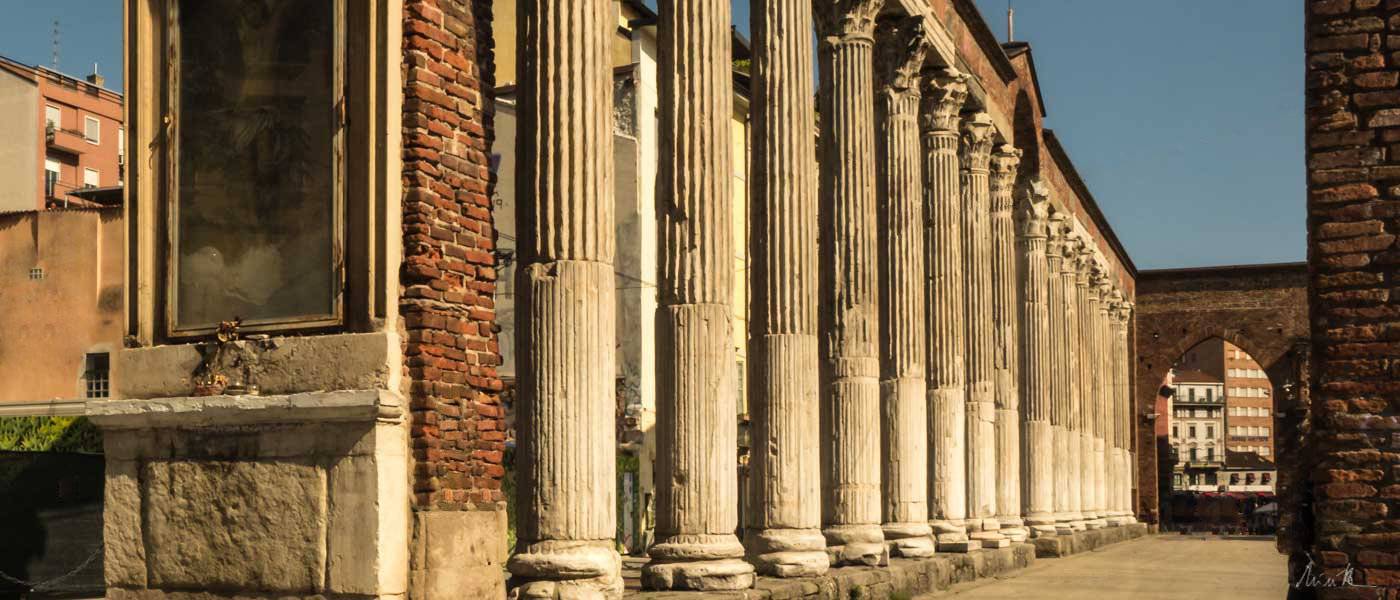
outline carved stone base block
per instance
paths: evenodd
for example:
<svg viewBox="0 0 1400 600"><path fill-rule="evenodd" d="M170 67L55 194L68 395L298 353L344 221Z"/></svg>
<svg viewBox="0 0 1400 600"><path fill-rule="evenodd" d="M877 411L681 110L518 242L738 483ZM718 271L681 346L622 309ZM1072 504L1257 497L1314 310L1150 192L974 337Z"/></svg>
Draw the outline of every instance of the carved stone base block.
<svg viewBox="0 0 1400 600"><path fill-rule="evenodd" d="M824 528L823 532L827 545L826 552L832 565L850 565L883 566L888 564L889 552L884 539L882 527L875 525L862 525L835 525Z"/></svg>
<svg viewBox="0 0 1400 600"><path fill-rule="evenodd" d="M573 541L546 540L524 547L509 559L508 566L515 579L526 580L512 588L508 597L512 600L535 600L577 598L622 598L621 557L616 551L613 540ZM572 577L566 580L550 579L566 572Z"/></svg>
<svg viewBox="0 0 1400 600"><path fill-rule="evenodd" d="M643 586L648 589L667 590L720 591L752 588L755 578L753 566L743 560L744 548L733 535L720 535L676 535L659 542L648 549L651 560L642 571Z"/></svg>
<svg viewBox="0 0 1400 600"><path fill-rule="evenodd" d="M820 531L805 529L771 529L748 533L744 545L747 551L747 560L754 565L759 574L777 577L804 577L820 575L828 571L830 563L826 551L826 540Z"/></svg>
<svg viewBox="0 0 1400 600"><path fill-rule="evenodd" d="M925 558L936 554L936 543L933 536L932 528L926 523L887 523L882 526L885 540L891 556L905 558Z"/></svg>

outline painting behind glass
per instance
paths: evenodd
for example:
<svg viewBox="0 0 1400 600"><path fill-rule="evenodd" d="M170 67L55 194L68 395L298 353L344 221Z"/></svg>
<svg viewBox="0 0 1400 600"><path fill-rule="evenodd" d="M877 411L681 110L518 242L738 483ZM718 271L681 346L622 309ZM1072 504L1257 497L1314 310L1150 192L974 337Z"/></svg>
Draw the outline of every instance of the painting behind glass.
<svg viewBox="0 0 1400 600"><path fill-rule="evenodd" d="M201 0L181 2L178 20L179 68L175 83L178 121L176 233L175 330L199 330L236 317L249 324L332 319L338 314L336 143L337 83L334 0Z"/></svg>

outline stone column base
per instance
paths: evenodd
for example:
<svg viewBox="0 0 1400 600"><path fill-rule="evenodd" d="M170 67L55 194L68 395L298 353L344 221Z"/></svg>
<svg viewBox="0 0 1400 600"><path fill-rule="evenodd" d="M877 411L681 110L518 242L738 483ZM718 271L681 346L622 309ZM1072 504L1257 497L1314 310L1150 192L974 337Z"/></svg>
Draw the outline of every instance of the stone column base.
<svg viewBox="0 0 1400 600"><path fill-rule="evenodd" d="M831 564L826 552L826 540L820 531L815 529L769 529L758 531L752 531L746 534L744 543L747 553L747 559L761 575L784 578L817 576L826 573Z"/></svg>
<svg viewBox="0 0 1400 600"><path fill-rule="evenodd" d="M755 579L755 568L743 560L744 548L733 534L715 535L690 534L669 536L652 546L649 551L650 561L642 571L642 584L646 589L659 590L726 591L752 588Z"/></svg>
<svg viewBox="0 0 1400 600"><path fill-rule="evenodd" d="M863 565L868 566L888 566L889 552L880 526L872 524L860 524L858 525L833 525L825 527L822 532L827 544L826 551L831 566Z"/></svg>
<svg viewBox="0 0 1400 600"><path fill-rule="evenodd" d="M932 528L926 523L885 523L882 528L890 556L905 558L924 558L932 556L936 553L936 543L933 536Z"/></svg>

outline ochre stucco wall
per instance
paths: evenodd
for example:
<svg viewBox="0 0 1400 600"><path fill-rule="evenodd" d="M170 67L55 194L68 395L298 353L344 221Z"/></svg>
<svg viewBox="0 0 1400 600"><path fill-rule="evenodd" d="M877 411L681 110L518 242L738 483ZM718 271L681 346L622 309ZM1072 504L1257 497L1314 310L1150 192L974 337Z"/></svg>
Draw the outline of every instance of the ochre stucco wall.
<svg viewBox="0 0 1400 600"><path fill-rule="evenodd" d="M85 386L82 377L86 352L113 352L121 345L122 277L123 244L120 207L99 209L12 213L0 215L0 403L82 398ZM38 280L30 279L30 270L42 267L45 276Z"/></svg>

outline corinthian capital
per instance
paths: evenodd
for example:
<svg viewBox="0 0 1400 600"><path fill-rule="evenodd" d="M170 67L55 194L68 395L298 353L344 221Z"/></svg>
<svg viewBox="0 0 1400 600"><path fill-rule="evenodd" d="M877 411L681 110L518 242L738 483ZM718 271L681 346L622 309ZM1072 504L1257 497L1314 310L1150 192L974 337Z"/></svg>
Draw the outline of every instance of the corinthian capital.
<svg viewBox="0 0 1400 600"><path fill-rule="evenodd" d="M1094 252L1089 241L1083 238L1076 238L1075 247L1075 265L1077 269L1079 285L1088 287L1090 283L1091 271L1094 265L1093 256Z"/></svg>
<svg viewBox="0 0 1400 600"><path fill-rule="evenodd" d="M979 112L963 122L960 141L960 158L962 167L965 169L987 171L994 139L995 132L990 115L984 112Z"/></svg>
<svg viewBox="0 0 1400 600"><path fill-rule="evenodd" d="M875 26L875 19L884 4L884 0L815 0L813 5L818 34L829 44L847 41L872 41Z"/></svg>
<svg viewBox="0 0 1400 600"><path fill-rule="evenodd" d="M1062 211L1052 210L1048 218L1048 236L1047 255L1053 269L1052 274L1056 273L1065 255L1065 250L1068 239L1065 225L1069 219Z"/></svg>
<svg viewBox="0 0 1400 600"><path fill-rule="evenodd" d="M922 19L917 17L892 15L879 18L876 24L875 73L876 87L881 93L896 94L919 94L919 80L918 76L927 55L928 44L922 24Z"/></svg>
<svg viewBox="0 0 1400 600"><path fill-rule="evenodd" d="M956 133L961 110L968 96L968 76L952 68L942 68L924 74L921 116L921 128L925 133L942 132Z"/></svg>
<svg viewBox="0 0 1400 600"><path fill-rule="evenodd" d="M1049 187L1038 177L1027 182L1019 204L1019 224L1018 235L1023 238L1034 239L1044 239L1048 237L1048 227Z"/></svg>
<svg viewBox="0 0 1400 600"><path fill-rule="evenodd" d="M990 167L991 169L990 188L994 203L993 211L1011 210L1011 194L1017 177L1022 151L1009 144L1003 144L996 147L992 154Z"/></svg>

